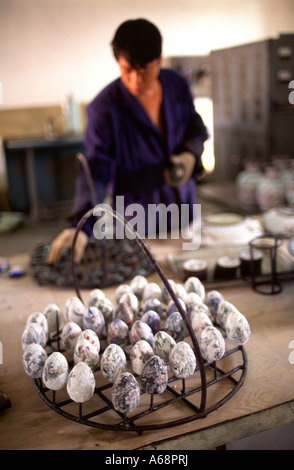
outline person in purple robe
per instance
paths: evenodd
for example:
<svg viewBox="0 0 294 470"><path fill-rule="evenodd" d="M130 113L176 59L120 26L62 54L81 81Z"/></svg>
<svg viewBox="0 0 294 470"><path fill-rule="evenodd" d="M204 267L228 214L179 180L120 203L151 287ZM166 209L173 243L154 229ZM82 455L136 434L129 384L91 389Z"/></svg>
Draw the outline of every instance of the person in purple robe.
<svg viewBox="0 0 294 470"><path fill-rule="evenodd" d="M195 109L189 85L185 78L175 70L162 68L162 38L159 29L147 19L126 20L119 26L112 40L112 49L120 71L120 76L101 91L87 107L87 126L85 136L85 154L98 203L103 202L106 196L111 195L113 208L116 209L117 196L123 196L124 208L136 203L145 209L146 224L144 225L148 233L148 206L162 204L168 207L172 204L189 205L189 221L193 220L193 206L196 202L196 193L195 182L197 175L203 171L201 157L208 134L202 119ZM57 261L63 249L71 245L78 220L94 205L86 175L83 169L77 179L71 228L66 229L52 242L48 258L50 264ZM80 261L89 236L93 229L93 221L88 220L79 235L79 239L76 245L76 262Z"/></svg>

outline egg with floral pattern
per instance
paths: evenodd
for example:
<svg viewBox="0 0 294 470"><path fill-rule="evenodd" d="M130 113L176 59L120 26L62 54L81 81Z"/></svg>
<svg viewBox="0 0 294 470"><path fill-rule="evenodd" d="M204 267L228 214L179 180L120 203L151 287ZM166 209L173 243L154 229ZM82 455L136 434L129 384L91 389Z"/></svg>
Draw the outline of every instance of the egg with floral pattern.
<svg viewBox="0 0 294 470"><path fill-rule="evenodd" d="M186 331L184 322L182 317L180 313L178 312L173 312L172 314L167 317L165 324L165 331L173 337L176 342L181 341L184 339L185 335L185 331Z"/></svg>
<svg viewBox="0 0 294 470"><path fill-rule="evenodd" d="M196 358L193 350L189 344L183 341L181 341L175 345L171 352L170 357L169 363L171 371L176 377L181 378L186 378L190 376L194 373L196 366Z"/></svg>
<svg viewBox="0 0 294 470"><path fill-rule="evenodd" d="M192 314L191 321L191 325L198 342L200 341L200 336L202 331L208 326L212 326L212 322L208 315L205 312L201 311L194 311Z"/></svg>
<svg viewBox="0 0 294 470"><path fill-rule="evenodd" d="M236 307L233 304L226 300L222 300L218 306L217 317L216 319L218 323L224 330L226 327L226 323L228 315L233 311L238 311Z"/></svg>
<svg viewBox="0 0 294 470"><path fill-rule="evenodd" d="M171 351L175 345L176 343L172 336L166 332L161 330L162 331L157 332L153 340L153 348L155 355L156 355L163 359L164 362L167 363L169 362L169 358Z"/></svg>
<svg viewBox="0 0 294 470"><path fill-rule="evenodd" d="M143 304L143 313L144 313L150 310L155 311L162 319L163 313L163 307L161 302L158 298L152 297L150 298L148 298Z"/></svg>
<svg viewBox="0 0 294 470"><path fill-rule="evenodd" d="M68 375L68 363L66 359L61 352L53 352L47 359L44 365L42 373L42 378L44 385L48 388L52 390L59 390L66 386Z"/></svg>
<svg viewBox="0 0 294 470"><path fill-rule="evenodd" d="M25 351L30 344L34 343L39 344L43 347L46 345L47 337L46 339L46 334L43 328L37 323L29 323L25 328L22 335L22 347L24 351Z"/></svg>
<svg viewBox="0 0 294 470"><path fill-rule="evenodd" d="M243 314L238 311L233 311L229 313L226 321L225 332L226 330L227 337L233 344L238 345L242 345L246 343L249 339L251 334L250 326L246 318Z"/></svg>
<svg viewBox="0 0 294 470"><path fill-rule="evenodd" d="M154 336L152 331L149 325L143 321L142 320L138 320L133 323L133 324L130 331L130 336L131 344L134 345L137 341L142 340L147 341L152 347L153 343L153 338Z"/></svg>
<svg viewBox="0 0 294 470"><path fill-rule="evenodd" d="M32 323L35 323L41 326L43 329L47 337L48 333L48 324L46 316L43 313L39 312L35 312L31 314L30 314L27 320L26 325L27 326Z"/></svg>
<svg viewBox="0 0 294 470"><path fill-rule="evenodd" d="M33 378L40 378L42 375L43 368L48 357L46 352L42 346L38 344L30 344L23 354L23 363L24 369L27 374L28 375Z"/></svg>
<svg viewBox="0 0 294 470"><path fill-rule="evenodd" d="M113 344L111 343L117 344L123 348L127 346L129 342L129 329L127 324L122 320L117 318L118 319L115 319L109 324L107 334L107 339L109 344Z"/></svg>
<svg viewBox="0 0 294 470"><path fill-rule="evenodd" d="M192 292L193 292L197 293L200 297L203 302L205 298L205 288L202 282L197 277L191 276L186 280L184 285L187 293Z"/></svg>
<svg viewBox="0 0 294 470"><path fill-rule="evenodd" d="M157 312L156 312L152 310L148 310L148 311L144 313L141 319L141 320L149 325L154 335L155 334L160 330L160 324L161 320L160 317Z"/></svg>
<svg viewBox="0 0 294 470"><path fill-rule="evenodd" d="M215 361L221 359L225 352L225 342L223 337L220 331L216 327L212 326L208 326L201 332L199 344L201 354L204 359L208 361Z"/></svg>
<svg viewBox="0 0 294 470"><path fill-rule="evenodd" d="M134 313L132 309L128 303L119 301L119 303L115 306L114 313L114 319L120 319L125 322L128 326L130 328L134 321Z"/></svg>
<svg viewBox="0 0 294 470"><path fill-rule="evenodd" d="M120 373L124 371L127 363L126 356L123 350L119 345L115 344L109 344L102 354L100 366L101 372L104 378L110 382L114 382Z"/></svg>
<svg viewBox="0 0 294 470"><path fill-rule="evenodd" d="M118 377L114 383L112 389L112 401L114 408L118 411L122 413L130 412L134 411L137 407L139 403L140 399L140 389L138 383L132 373L126 372L122 372Z"/></svg>
<svg viewBox="0 0 294 470"><path fill-rule="evenodd" d="M141 375L144 365L150 357L154 355L154 352L151 346L147 341L143 340L139 340L139 341L135 343L131 350L130 356L130 360L132 365L133 370L137 375Z"/></svg>
<svg viewBox="0 0 294 470"><path fill-rule="evenodd" d="M103 331L105 326L105 322L104 317L100 310L96 307L95 306L91 306L86 309L83 318L83 328L86 329L91 329L96 333L98 337L102 334Z"/></svg>
<svg viewBox="0 0 294 470"><path fill-rule="evenodd" d="M215 317L217 316L218 310L220 304L224 299L223 295L219 292L215 290L213 290L206 294L205 303L208 307L212 315Z"/></svg>
<svg viewBox="0 0 294 470"><path fill-rule="evenodd" d="M64 326L61 333L61 339L63 346L65 350L73 352L79 336L82 331L81 327L74 322L67 322Z"/></svg>
<svg viewBox="0 0 294 470"><path fill-rule="evenodd" d="M56 304L52 303L49 303L45 308L43 312L47 320L48 325L48 329L50 333L54 333L54 332L58 331L61 326L62 322L62 318L61 309Z"/></svg>

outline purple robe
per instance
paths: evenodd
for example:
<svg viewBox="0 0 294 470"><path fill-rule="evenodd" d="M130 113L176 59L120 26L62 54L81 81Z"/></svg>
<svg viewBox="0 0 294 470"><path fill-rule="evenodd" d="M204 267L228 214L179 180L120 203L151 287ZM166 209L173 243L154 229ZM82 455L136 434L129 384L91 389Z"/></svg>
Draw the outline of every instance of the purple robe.
<svg viewBox="0 0 294 470"><path fill-rule="evenodd" d="M155 126L140 103L126 88L119 77L100 92L87 108L88 120L85 138L86 155L96 190L98 201L102 203L106 193L110 189L114 200L117 195L124 196L125 207L133 203L140 203L147 210L148 204L157 204L162 203L168 206L173 203L195 205L195 178L193 177L184 185L175 190L163 181L163 169L168 166L169 157L185 150L193 152L196 161L194 175L201 166L201 157L204 142L207 138L207 131L200 116L195 110L192 96L187 81L178 73L169 69L161 69L159 77L162 87L162 114L164 129L164 134ZM77 219L94 205L90 197L89 188L84 174L82 170L77 181L74 208Z"/></svg>

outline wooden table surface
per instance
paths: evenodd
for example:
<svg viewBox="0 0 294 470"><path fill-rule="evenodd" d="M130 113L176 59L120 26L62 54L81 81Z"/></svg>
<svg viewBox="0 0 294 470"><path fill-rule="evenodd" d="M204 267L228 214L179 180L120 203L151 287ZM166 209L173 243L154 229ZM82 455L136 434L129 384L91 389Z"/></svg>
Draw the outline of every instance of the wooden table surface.
<svg viewBox="0 0 294 470"><path fill-rule="evenodd" d="M56 303L63 311L66 300L76 293L73 289L62 289L55 287L39 287L28 274L20 279L10 279L7 274L1 272L0 287L0 339L3 350L2 364L0 364L0 389L7 394L12 406L4 411L0 416L1 427L0 440L0 449L60 449L64 450L77 449L132 450L137 449L183 450L198 449L210 449L289 422L294 421L294 360L291 360L291 341L294 341L294 290L293 281L283 282L283 293L272 296L265 296L254 292L247 283L240 283L237 287L228 285L220 290L228 301L233 303L248 319L251 329L251 338L245 346L248 357L248 372L244 384L233 398L205 418L171 428L143 432L142 436L132 432L106 431L79 424L65 418L49 408L36 392L32 381L23 370L21 339L26 320L30 313L43 310L48 303ZM154 253L165 270L164 262L167 254L179 248L175 242L168 244L164 241L154 244ZM11 264L21 264L29 269L29 254L25 253L10 257ZM113 300L114 288L105 289L106 296ZM148 277L149 281L161 282L156 273ZM171 275L167 268L166 274L169 279ZM81 291L85 296L90 291Z"/></svg>

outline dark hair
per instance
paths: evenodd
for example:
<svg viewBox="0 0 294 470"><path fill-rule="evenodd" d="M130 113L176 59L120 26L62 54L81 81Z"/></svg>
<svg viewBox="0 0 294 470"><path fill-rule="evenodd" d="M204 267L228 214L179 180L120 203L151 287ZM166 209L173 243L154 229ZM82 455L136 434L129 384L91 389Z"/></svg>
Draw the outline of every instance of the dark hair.
<svg viewBox="0 0 294 470"><path fill-rule="evenodd" d="M118 28L111 43L116 61L122 55L133 67L136 63L143 67L148 63L160 57L162 49L162 38L160 32L156 26L147 20L139 18L141 19L128 20L121 24Z"/></svg>

